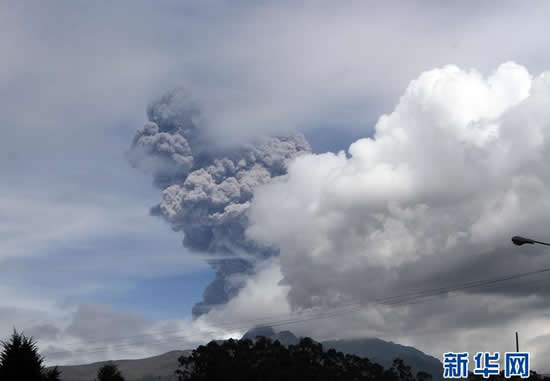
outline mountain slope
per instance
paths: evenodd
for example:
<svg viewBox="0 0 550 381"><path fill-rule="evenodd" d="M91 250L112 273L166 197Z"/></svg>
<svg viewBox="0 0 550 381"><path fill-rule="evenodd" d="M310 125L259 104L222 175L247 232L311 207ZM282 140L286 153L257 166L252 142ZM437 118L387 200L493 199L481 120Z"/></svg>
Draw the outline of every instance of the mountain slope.
<svg viewBox="0 0 550 381"><path fill-rule="evenodd" d="M185 351L173 351L157 356L142 359L106 361L83 365L67 366L60 366L62 381L93 381L99 368L108 363L115 363L127 381L175 381L177 378L174 373L178 366L178 357L189 354L190 350Z"/></svg>
<svg viewBox="0 0 550 381"><path fill-rule="evenodd" d="M434 381L438 380L442 380L443 366L441 362L436 358L426 354L413 347L405 346L391 342L387 342L376 338L366 338L362 339L338 340L322 342L324 349L334 348L338 351L368 358L372 361L380 364L386 368L391 367L392 363L395 358L401 358L406 364L410 366L414 374L421 370L425 371L431 374Z"/></svg>

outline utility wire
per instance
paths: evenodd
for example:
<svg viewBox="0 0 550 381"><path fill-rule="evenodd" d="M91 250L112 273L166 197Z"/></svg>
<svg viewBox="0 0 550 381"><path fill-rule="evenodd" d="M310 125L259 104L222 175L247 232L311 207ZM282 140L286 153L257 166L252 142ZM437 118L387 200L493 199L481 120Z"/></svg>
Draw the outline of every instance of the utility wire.
<svg viewBox="0 0 550 381"><path fill-rule="evenodd" d="M240 330L246 329L252 326L259 327L274 327L297 324L310 321L335 317L345 314L374 309L386 309L409 304L416 304L447 293L472 289L480 287L484 287L531 276L550 272L550 268L544 268L538 270L513 274L503 277L468 282L451 286L430 289L376 299L371 302L363 303L350 303L341 305L332 309L318 312L309 311L299 316L294 317L288 314L278 315L245 321L232 322L216 324L217 328ZM126 348L135 345L155 345L166 344L166 340L158 340L156 341L133 341L112 345L107 348ZM156 335L184 333L188 330L181 330L161 331L144 334L116 338L111 341L139 338L152 337ZM90 350L74 350L73 354L83 354L104 352L107 347L100 347ZM94 342L102 342L108 345L106 339L75 343L77 345L85 345ZM67 351L49 352L49 355L63 354ZM178 341L178 338L170 338L171 342ZM276 319L281 316L287 319ZM188 338L180 338L184 340Z"/></svg>
<svg viewBox="0 0 550 381"><path fill-rule="evenodd" d="M396 306L419 304L427 300L435 298L440 295L428 295L422 300L410 300L397 303L387 304L379 306L371 306L379 310L385 310L390 309ZM146 341L122 344L108 347L110 349L122 349L129 348L136 345L145 345L149 346L162 345L166 345L166 340L158 340L156 341ZM97 348L93 350L77 350L72 353L79 354L86 354L103 353L107 350L106 346L101 348ZM177 337L175 338L171 338L171 343L176 343L188 339L184 337ZM309 320L314 320L312 319L303 319L288 323L283 323L288 324L300 323ZM527 283L534 283L549 280L550 278L546 278L542 279L537 279ZM455 295L451 295L448 297L457 297L461 294L456 294ZM50 352L49 355L56 353L66 353L64 352ZM331 316L317 317L320 318L326 318ZM354 312L358 310L348 311L346 312ZM242 328L249 328L249 326L241 327ZM492 283L489 285L493 285L497 283ZM271 325L272 327L277 325ZM282 323L278 325L283 325Z"/></svg>
<svg viewBox="0 0 550 381"><path fill-rule="evenodd" d="M376 306L384 304L388 305L390 301L397 301L411 297L420 297L424 295L439 295L454 291L474 288L495 282L501 282L521 278L546 272L550 272L550 267L543 269L520 273L513 274L508 276L489 279L472 281L448 286L429 289L401 294L375 299L369 302L355 302L345 303L333 308L317 311L319 310L312 309L292 314L282 314L266 316L259 318L222 323L216 323L216 327L228 329L241 329L242 325L248 326L263 327L278 325L285 325L286 319L294 320L299 316L306 317L309 315L314 315L339 313L339 310L343 309L342 313L347 313L351 307L353 313L356 308L363 309L370 306ZM105 337L100 339L88 340L83 344L100 343L105 343L111 341L117 341L129 339L161 335L184 333L183 329L167 330L155 331L143 334L115 337ZM82 345L81 341L67 343L67 345Z"/></svg>

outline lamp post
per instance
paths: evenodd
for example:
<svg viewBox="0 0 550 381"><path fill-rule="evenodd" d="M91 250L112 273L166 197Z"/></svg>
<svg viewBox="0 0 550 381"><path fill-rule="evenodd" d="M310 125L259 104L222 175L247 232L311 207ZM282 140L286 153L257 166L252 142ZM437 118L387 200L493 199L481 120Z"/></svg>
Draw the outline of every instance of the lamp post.
<svg viewBox="0 0 550 381"><path fill-rule="evenodd" d="M543 242L534 240L533 239L520 236L513 236L511 239L514 244L518 246L520 246L526 244L539 244L543 245L550 246L550 243ZM516 351L519 352L519 343L518 332L516 332Z"/></svg>

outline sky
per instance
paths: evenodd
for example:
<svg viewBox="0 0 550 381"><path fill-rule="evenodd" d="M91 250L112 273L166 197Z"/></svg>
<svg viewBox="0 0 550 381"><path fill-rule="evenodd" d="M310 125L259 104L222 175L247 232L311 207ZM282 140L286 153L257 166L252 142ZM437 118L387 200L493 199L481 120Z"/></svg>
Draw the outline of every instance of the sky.
<svg viewBox="0 0 550 381"><path fill-rule="evenodd" d="M7 337L14 327L37 338L48 364L74 364L111 358L136 358L194 346L214 338L237 337L260 318L286 317L298 311L318 310L400 294L549 267L550 259L543 247L512 247L510 237L516 233L550 240L546 227L550 221L550 179L544 163L550 148L550 74L546 17L550 4L540 1L526 6L514 1L472 3L424 1L397 2L263 1L69 1L7 1L0 3L0 174L0 337ZM515 330L520 332L521 345L532 352L535 368L548 372L549 298L543 275L482 289L453 293L419 304L363 311L284 327L298 334L324 339L374 336L413 346L439 358L447 351L513 351ZM201 300L206 309L193 314Z"/></svg>

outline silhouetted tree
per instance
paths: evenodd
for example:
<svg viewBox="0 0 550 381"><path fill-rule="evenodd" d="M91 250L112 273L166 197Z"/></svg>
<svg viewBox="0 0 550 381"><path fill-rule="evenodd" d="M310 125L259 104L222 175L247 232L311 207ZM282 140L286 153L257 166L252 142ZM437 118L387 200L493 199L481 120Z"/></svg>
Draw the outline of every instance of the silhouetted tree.
<svg viewBox="0 0 550 381"><path fill-rule="evenodd" d="M0 381L14 381L18 380L33 381L59 381L60 372L57 367L46 370L43 364L43 358L38 352L37 344L33 338L27 338L23 333L19 334L15 329L10 339L5 342L0 342L1 347L0 360Z"/></svg>
<svg viewBox="0 0 550 381"><path fill-rule="evenodd" d="M43 379L45 381L60 381L60 377L61 373L59 370L57 366L54 367L49 369L44 372Z"/></svg>
<svg viewBox="0 0 550 381"><path fill-rule="evenodd" d="M397 358L393 360L393 365L392 367L397 375L400 381L414 381L414 378L412 374L410 366L407 366L402 359Z"/></svg>
<svg viewBox="0 0 550 381"><path fill-rule="evenodd" d="M97 377L96 381L124 381L124 378L118 369L118 367L114 364L107 364L103 366L98 370Z"/></svg>
<svg viewBox="0 0 550 381"><path fill-rule="evenodd" d="M416 380L419 381L431 381L432 379L432 375L428 373L423 371L419 371L418 373L417 371Z"/></svg>

